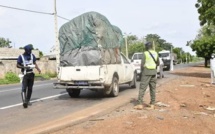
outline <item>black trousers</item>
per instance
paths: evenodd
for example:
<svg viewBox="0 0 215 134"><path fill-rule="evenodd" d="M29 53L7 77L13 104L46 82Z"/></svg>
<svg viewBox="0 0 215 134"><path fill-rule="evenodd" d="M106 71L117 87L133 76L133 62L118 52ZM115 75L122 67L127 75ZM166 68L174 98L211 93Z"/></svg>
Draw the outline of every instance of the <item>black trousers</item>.
<svg viewBox="0 0 215 134"><path fill-rule="evenodd" d="M26 73L28 74L24 75L22 83L22 93L23 91L26 95L26 98L24 98L28 101L30 101L32 93L33 86L34 84L34 78L35 74L33 73ZM27 89L29 90L26 90Z"/></svg>

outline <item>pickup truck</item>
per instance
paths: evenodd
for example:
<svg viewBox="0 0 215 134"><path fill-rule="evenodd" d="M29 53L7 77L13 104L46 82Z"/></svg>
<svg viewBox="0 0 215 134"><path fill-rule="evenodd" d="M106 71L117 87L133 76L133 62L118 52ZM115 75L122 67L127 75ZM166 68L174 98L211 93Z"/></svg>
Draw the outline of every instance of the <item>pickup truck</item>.
<svg viewBox="0 0 215 134"><path fill-rule="evenodd" d="M143 53L139 52L138 53L134 53L132 57L131 61L136 71L137 75L137 80L140 80L141 76L141 61L143 57ZM163 68L164 68L164 64L161 58L159 58L160 64L157 68L157 77L162 78L164 77Z"/></svg>
<svg viewBox="0 0 215 134"><path fill-rule="evenodd" d="M121 59L121 63L111 64L102 65L80 66L60 66L59 69L58 78L58 82L54 83L54 88L57 89L66 89L66 90L70 96L71 97L79 97L80 93L82 89L89 89L94 91L103 90L104 95L106 96L110 96L114 97L118 96L119 90L119 85L122 84L128 84L132 88L136 88L136 72L133 66L125 56L121 53L120 56Z"/></svg>

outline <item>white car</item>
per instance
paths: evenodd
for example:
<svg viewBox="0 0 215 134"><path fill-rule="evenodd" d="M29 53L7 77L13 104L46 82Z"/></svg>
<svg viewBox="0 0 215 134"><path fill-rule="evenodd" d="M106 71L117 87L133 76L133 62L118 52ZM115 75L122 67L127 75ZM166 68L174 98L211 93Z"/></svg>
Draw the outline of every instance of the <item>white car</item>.
<svg viewBox="0 0 215 134"><path fill-rule="evenodd" d="M54 84L54 88L57 89L66 89L68 93L71 97L78 97L82 89L89 89L97 91L98 90L103 90L103 91L105 95L109 95L114 97L118 96L119 90L119 85L122 84L128 84L132 88L136 88L136 72L133 66L126 57L122 54L121 55L121 63L115 64L100 65L86 66L60 66L59 71L58 78L58 82Z"/></svg>
<svg viewBox="0 0 215 134"><path fill-rule="evenodd" d="M159 58L160 65L157 67L157 77L160 78L164 78L164 70L163 72L164 68L164 63L162 59L163 58Z"/></svg>

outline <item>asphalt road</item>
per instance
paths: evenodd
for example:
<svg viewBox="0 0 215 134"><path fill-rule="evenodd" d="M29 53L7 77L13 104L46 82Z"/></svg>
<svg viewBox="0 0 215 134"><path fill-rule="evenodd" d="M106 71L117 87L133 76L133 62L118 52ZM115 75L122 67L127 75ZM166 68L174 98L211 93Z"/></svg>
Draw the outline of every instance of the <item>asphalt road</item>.
<svg viewBox="0 0 215 134"><path fill-rule="evenodd" d="M106 97L106 98L102 96L102 92L95 92L88 90L83 90L80 95L80 98L70 98L66 91L62 89L53 89L53 83L57 80L51 80L49 81L40 81L35 83L32 96L32 106L30 106L26 109L23 109L22 105L21 94L21 85L19 84L0 86L0 114L1 118L0 127L0 133L4 133L4 134L17 132L27 128L59 118L63 117L67 115L90 107L98 103L112 100L117 98ZM127 94L130 92L137 92L138 88L134 89L130 89L127 85L122 85L124 86L120 86L120 91L119 95L122 96ZM190 66L198 65L200 63L193 63L189 64L182 64L174 66L174 69L179 69ZM160 83L166 82L168 77L169 78L173 76L167 71L165 71L165 78L157 81ZM136 84L139 86L139 83Z"/></svg>

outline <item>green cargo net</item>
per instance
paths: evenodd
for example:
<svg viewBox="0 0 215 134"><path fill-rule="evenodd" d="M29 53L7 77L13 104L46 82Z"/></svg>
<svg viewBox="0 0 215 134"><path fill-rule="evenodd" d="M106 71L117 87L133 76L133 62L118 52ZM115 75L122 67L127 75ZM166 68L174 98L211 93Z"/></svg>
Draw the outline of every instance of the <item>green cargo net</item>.
<svg viewBox="0 0 215 134"><path fill-rule="evenodd" d="M64 24L60 29L59 33L60 49L60 53L63 54L70 50L74 50L74 49L83 47L84 46L90 46L95 48L97 47L101 47L105 49L114 48L120 48L124 43L123 36L121 31L118 27L111 25L111 24L106 17L96 12L89 12L81 15Z"/></svg>
<svg viewBox="0 0 215 134"><path fill-rule="evenodd" d="M60 57L61 66L67 66L88 65L109 64L113 64L111 63L115 62L108 58L108 55L116 55L116 60L121 60L117 57L120 52L118 52L124 43L123 36L121 30L117 27L111 24L106 17L96 12L89 12L81 15L64 24L60 29L59 33L60 49Z"/></svg>

